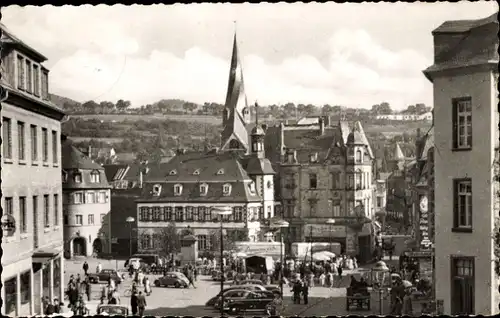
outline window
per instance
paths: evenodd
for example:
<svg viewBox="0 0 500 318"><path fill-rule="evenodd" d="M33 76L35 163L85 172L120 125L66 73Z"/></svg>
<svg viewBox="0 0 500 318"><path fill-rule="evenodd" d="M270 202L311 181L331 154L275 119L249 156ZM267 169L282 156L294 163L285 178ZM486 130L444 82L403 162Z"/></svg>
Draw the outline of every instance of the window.
<svg viewBox="0 0 500 318"><path fill-rule="evenodd" d="M315 174L309 174L309 188L312 189L317 189L317 175Z"/></svg>
<svg viewBox="0 0 500 318"><path fill-rule="evenodd" d="M24 63L24 59L22 56L18 55L17 57L18 81L18 89L24 90L25 88L25 80Z"/></svg>
<svg viewBox="0 0 500 318"><path fill-rule="evenodd" d="M348 181L346 185L347 187L347 189L352 190L354 187L354 176L353 174L349 174L348 177Z"/></svg>
<svg viewBox="0 0 500 318"><path fill-rule="evenodd" d="M195 221L200 221L201 219L199 212L199 211L198 207L192 207L192 213L194 222Z"/></svg>
<svg viewBox="0 0 500 318"><path fill-rule="evenodd" d="M29 304L31 300L31 271L26 271L20 275L20 299L22 307L24 307L23 305ZM28 309L27 315L29 315L29 311ZM23 314L19 315L22 316L26 316Z"/></svg>
<svg viewBox="0 0 500 318"><path fill-rule="evenodd" d="M30 93L32 92L32 74L31 63L30 61L26 59L25 63L26 67L25 66L26 74L26 91Z"/></svg>
<svg viewBox="0 0 500 318"><path fill-rule="evenodd" d="M201 250L208 250L209 248L208 239L207 235L199 235L197 236L198 242L198 249Z"/></svg>
<svg viewBox="0 0 500 318"><path fill-rule="evenodd" d="M104 192L99 192L97 198L97 203L105 203L106 201L106 193Z"/></svg>
<svg viewBox="0 0 500 318"><path fill-rule="evenodd" d="M3 157L6 159L12 159L12 134L11 119L9 118L3 117L2 120L2 135L3 153Z"/></svg>
<svg viewBox="0 0 500 318"><path fill-rule="evenodd" d="M254 182L250 182L248 185L250 193L253 195L257 194L256 193L256 187Z"/></svg>
<svg viewBox="0 0 500 318"><path fill-rule="evenodd" d="M82 176L81 172L76 171L75 173L74 171L73 178L75 183L81 183L82 181Z"/></svg>
<svg viewBox="0 0 500 318"><path fill-rule="evenodd" d="M177 171L174 169L173 171L172 169L169 173L169 175L177 175Z"/></svg>
<svg viewBox="0 0 500 318"><path fill-rule="evenodd" d="M53 162L54 164L58 164L58 140L57 131L52 131L52 148Z"/></svg>
<svg viewBox="0 0 500 318"><path fill-rule="evenodd" d="M175 220L178 221L184 221L184 211L183 207L175 207Z"/></svg>
<svg viewBox="0 0 500 318"><path fill-rule="evenodd" d="M172 220L172 208L170 207L166 207L164 208L165 216L165 221L169 221Z"/></svg>
<svg viewBox="0 0 500 318"><path fill-rule="evenodd" d="M58 194L54 194L53 199L54 200L53 204L54 212L53 210L54 216L54 225L57 226L59 225L59 198Z"/></svg>
<svg viewBox="0 0 500 318"><path fill-rule="evenodd" d="M356 172L354 175L356 187L356 190L358 190L362 189L362 176L363 176L361 172Z"/></svg>
<svg viewBox="0 0 500 318"><path fill-rule="evenodd" d="M193 208L189 206L187 206L186 209L186 213L185 217L186 221L192 221L193 219Z"/></svg>
<svg viewBox="0 0 500 318"><path fill-rule="evenodd" d="M264 220L264 211L263 207L258 207L258 219L260 220Z"/></svg>
<svg viewBox="0 0 500 318"><path fill-rule="evenodd" d="M88 217L88 224L90 225L94 225L94 214L89 214Z"/></svg>
<svg viewBox="0 0 500 318"><path fill-rule="evenodd" d="M90 178L90 182L93 183L100 183L100 172L96 170L95 170L91 172Z"/></svg>
<svg viewBox="0 0 500 318"><path fill-rule="evenodd" d="M139 212L139 221L147 221L148 219L148 207L140 207Z"/></svg>
<svg viewBox="0 0 500 318"><path fill-rule="evenodd" d="M39 74L40 76L38 65L34 64L33 67L33 89L34 93L36 96L40 96L40 85Z"/></svg>
<svg viewBox="0 0 500 318"><path fill-rule="evenodd" d="M6 197L4 203L4 208L3 206L4 212L4 214L11 215L13 215L13 198L11 197Z"/></svg>
<svg viewBox="0 0 500 318"><path fill-rule="evenodd" d="M103 223L104 225L105 221L106 214L100 214L100 221L102 225Z"/></svg>
<svg viewBox="0 0 500 318"><path fill-rule="evenodd" d="M80 192L78 192L73 194L73 203L75 204L79 204L83 203L83 194Z"/></svg>
<svg viewBox="0 0 500 318"><path fill-rule="evenodd" d="M68 225L69 223L68 215L63 215L63 219L64 225Z"/></svg>
<svg viewBox="0 0 500 318"><path fill-rule="evenodd" d="M161 185L157 184L156 183L153 187L153 188L152 192L153 196L159 196L161 192Z"/></svg>
<svg viewBox="0 0 500 318"><path fill-rule="evenodd" d="M150 249L152 246L152 236L148 234L143 234L140 239L140 243L141 249L146 250Z"/></svg>
<svg viewBox="0 0 500 318"><path fill-rule="evenodd" d="M224 173L224 169L219 169L217 173L217 175L223 175Z"/></svg>
<svg viewBox="0 0 500 318"><path fill-rule="evenodd" d="M25 126L24 122L19 121L17 122L18 134L18 161L22 161L26 160L25 155Z"/></svg>
<svg viewBox="0 0 500 318"><path fill-rule="evenodd" d="M349 215L353 215L354 213L354 203L353 201L349 201L348 204L348 213Z"/></svg>
<svg viewBox="0 0 500 318"><path fill-rule="evenodd" d="M91 204L95 203L95 193L93 192L87 192L86 194L86 198L85 203Z"/></svg>
<svg viewBox="0 0 500 318"><path fill-rule="evenodd" d="M272 208L271 206L267 206L267 217L269 220L272 216Z"/></svg>
<svg viewBox="0 0 500 318"><path fill-rule="evenodd" d="M231 193L232 186L229 184L224 184L223 187L223 195L225 196L229 196Z"/></svg>
<svg viewBox="0 0 500 318"><path fill-rule="evenodd" d="M43 201L44 203L44 227L46 228L50 227L50 212L49 199L49 195L44 195Z"/></svg>
<svg viewBox="0 0 500 318"><path fill-rule="evenodd" d="M355 162L358 163L362 163L362 151L358 149L355 154Z"/></svg>
<svg viewBox="0 0 500 318"><path fill-rule="evenodd" d="M317 200L315 199L309 199L310 215L312 217L316 216L317 212Z"/></svg>
<svg viewBox="0 0 500 318"><path fill-rule="evenodd" d="M470 97L466 97L464 98L457 98L452 101L453 105L452 109L453 113L453 146L452 144L453 149L468 150L472 149L472 101Z"/></svg>
<svg viewBox="0 0 500 318"><path fill-rule="evenodd" d="M207 195L208 190L208 186L207 184L204 184L200 185L200 195L203 196Z"/></svg>
<svg viewBox="0 0 500 318"><path fill-rule="evenodd" d="M46 128L42 128L42 150L43 162L47 162L48 160L48 131Z"/></svg>
<svg viewBox="0 0 500 318"><path fill-rule="evenodd" d="M340 189L340 183L341 185L340 178L340 172L333 172L332 175L332 189Z"/></svg>
<svg viewBox="0 0 500 318"><path fill-rule="evenodd" d="M454 182L454 230L461 229L472 230L472 198L471 179L455 179Z"/></svg>
<svg viewBox="0 0 500 318"><path fill-rule="evenodd" d="M19 197L19 201L20 219L19 221L20 225L20 229L21 233L27 233L27 220L26 201L26 197Z"/></svg>
<svg viewBox="0 0 500 318"><path fill-rule="evenodd" d="M234 221L238 222L242 222L243 220L243 208L241 207L235 207L233 212L234 216Z"/></svg>
<svg viewBox="0 0 500 318"><path fill-rule="evenodd" d="M42 98L46 100L50 99L49 98L48 91L49 91L48 86L48 71L44 70L42 70L41 82L42 86Z"/></svg>
<svg viewBox="0 0 500 318"><path fill-rule="evenodd" d="M206 221L210 221L212 218L212 212L210 208L204 207L200 207L200 214L203 208L204 214L203 214L204 216L204 220Z"/></svg>
<svg viewBox="0 0 500 318"><path fill-rule="evenodd" d="M37 126L33 125L30 126L31 147L31 160L34 161L38 161L38 143Z"/></svg>
<svg viewBox="0 0 500 318"><path fill-rule="evenodd" d="M454 315L473 315L475 312L475 290L474 282L475 278L474 259L473 257L451 257L452 273L451 314Z"/></svg>
<svg viewBox="0 0 500 318"><path fill-rule="evenodd" d="M177 184L175 185L174 186L174 195L176 196L180 196L182 193L182 185Z"/></svg>
<svg viewBox="0 0 500 318"><path fill-rule="evenodd" d="M83 216L81 215L77 215L79 214L75 215L75 224L78 225L83 225Z"/></svg>
<svg viewBox="0 0 500 318"><path fill-rule="evenodd" d="M158 222L159 220L160 222L160 207L156 207L158 206L152 208L153 212L152 221Z"/></svg>
<svg viewBox="0 0 500 318"><path fill-rule="evenodd" d="M200 169L196 169L193 173L193 175L199 175L200 173Z"/></svg>
<svg viewBox="0 0 500 318"><path fill-rule="evenodd" d="M290 218L294 216L294 206L295 206L293 201L292 200L288 200L286 201L285 202L285 216Z"/></svg>
<svg viewBox="0 0 500 318"><path fill-rule="evenodd" d="M331 207L332 215L333 217L337 217L341 216L341 201L337 200L333 200L332 202L331 200Z"/></svg>

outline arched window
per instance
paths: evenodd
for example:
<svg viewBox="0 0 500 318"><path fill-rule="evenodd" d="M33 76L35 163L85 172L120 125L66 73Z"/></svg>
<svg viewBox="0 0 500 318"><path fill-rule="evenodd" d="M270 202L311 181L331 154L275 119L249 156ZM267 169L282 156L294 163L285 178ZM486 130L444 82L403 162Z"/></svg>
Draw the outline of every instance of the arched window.
<svg viewBox="0 0 500 318"><path fill-rule="evenodd" d="M359 148L356 152L355 157L355 162L357 163L361 163L362 161L362 152Z"/></svg>
<svg viewBox="0 0 500 318"><path fill-rule="evenodd" d="M240 148L240 143L236 140L234 139L230 141L229 146L230 149L240 149L241 147Z"/></svg>
<svg viewBox="0 0 500 318"><path fill-rule="evenodd" d="M97 170L93 170L91 173L90 178L90 182L93 183L100 183L100 172Z"/></svg>

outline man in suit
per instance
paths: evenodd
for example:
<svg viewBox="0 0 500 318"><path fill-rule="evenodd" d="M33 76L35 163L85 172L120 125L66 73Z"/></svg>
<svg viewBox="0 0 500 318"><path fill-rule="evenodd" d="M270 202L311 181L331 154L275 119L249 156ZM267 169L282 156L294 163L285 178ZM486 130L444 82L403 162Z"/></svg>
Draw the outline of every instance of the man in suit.
<svg viewBox="0 0 500 318"><path fill-rule="evenodd" d="M142 317L144 315L144 311L147 304L146 301L146 299L142 291L139 291L139 295L137 297L138 315Z"/></svg>

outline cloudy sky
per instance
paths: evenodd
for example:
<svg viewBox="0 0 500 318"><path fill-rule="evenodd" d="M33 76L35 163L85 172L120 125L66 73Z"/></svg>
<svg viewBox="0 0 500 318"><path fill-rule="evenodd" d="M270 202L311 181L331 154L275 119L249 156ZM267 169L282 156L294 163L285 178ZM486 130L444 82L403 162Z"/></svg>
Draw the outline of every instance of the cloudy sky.
<svg viewBox="0 0 500 318"><path fill-rule="evenodd" d="M426 3L354 4L199 4L164 6L104 6L25 7L13 6L2 9L3 23L19 37L49 58L45 65L51 70L50 85L51 92L81 101L129 99L134 107L166 98L178 98L200 103L207 101L224 102L226 93L233 34L236 28L248 99L265 104L286 102L341 105L366 108L381 101L388 101L396 110L421 101L432 106L432 87L422 74L422 70L431 64L433 57L433 42L431 31L446 20L484 18L498 10L496 2Z"/></svg>

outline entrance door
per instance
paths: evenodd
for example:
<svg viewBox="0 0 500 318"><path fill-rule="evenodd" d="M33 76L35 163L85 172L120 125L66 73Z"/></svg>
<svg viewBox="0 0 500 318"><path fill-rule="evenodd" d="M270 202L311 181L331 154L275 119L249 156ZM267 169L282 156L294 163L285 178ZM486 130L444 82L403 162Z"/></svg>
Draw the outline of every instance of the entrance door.
<svg viewBox="0 0 500 318"><path fill-rule="evenodd" d="M86 243L84 238L78 237L80 238L75 238L73 241L73 255L76 256L86 256Z"/></svg>
<svg viewBox="0 0 500 318"><path fill-rule="evenodd" d="M475 296L474 287L474 262L473 258L454 258L452 261L453 270L452 277L452 286L453 286L451 302L451 315L473 315L475 311L474 306L474 300Z"/></svg>
<svg viewBox="0 0 500 318"><path fill-rule="evenodd" d="M102 253L102 243L101 239L95 239L93 243L93 253L98 255Z"/></svg>

